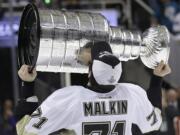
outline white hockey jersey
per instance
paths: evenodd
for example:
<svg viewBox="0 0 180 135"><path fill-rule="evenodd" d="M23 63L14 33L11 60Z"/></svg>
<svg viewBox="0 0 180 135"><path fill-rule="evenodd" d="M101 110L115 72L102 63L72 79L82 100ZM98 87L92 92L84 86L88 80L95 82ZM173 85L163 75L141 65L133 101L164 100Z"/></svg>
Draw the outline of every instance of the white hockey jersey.
<svg viewBox="0 0 180 135"><path fill-rule="evenodd" d="M58 135L58 132L63 131L62 129L67 129L73 131L73 135L132 135L131 131L132 123L136 124L140 129L144 133L159 129L162 121L160 109L154 108L148 99L145 91L139 86L127 83L121 83L116 86L114 90L108 93L98 93L88 89L81 86L72 86L61 89L58 90L48 97L26 122L22 120L18 123L22 126L21 127L19 134L24 135L51 135L55 134Z"/></svg>

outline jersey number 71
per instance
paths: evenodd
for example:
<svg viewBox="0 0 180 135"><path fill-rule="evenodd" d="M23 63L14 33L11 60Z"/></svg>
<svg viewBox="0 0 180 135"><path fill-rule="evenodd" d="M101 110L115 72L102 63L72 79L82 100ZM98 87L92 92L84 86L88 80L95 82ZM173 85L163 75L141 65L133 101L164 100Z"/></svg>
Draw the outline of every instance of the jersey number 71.
<svg viewBox="0 0 180 135"><path fill-rule="evenodd" d="M109 121L106 122L84 122L82 125L82 135L109 135L113 134L120 135L125 135L125 130L126 122L124 121L116 121L112 130L111 132L111 122Z"/></svg>

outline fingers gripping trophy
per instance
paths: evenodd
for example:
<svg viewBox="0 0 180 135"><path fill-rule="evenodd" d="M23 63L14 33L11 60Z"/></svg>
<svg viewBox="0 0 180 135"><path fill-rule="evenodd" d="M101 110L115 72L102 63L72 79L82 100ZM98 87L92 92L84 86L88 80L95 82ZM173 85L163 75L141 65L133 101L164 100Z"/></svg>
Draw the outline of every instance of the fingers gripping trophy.
<svg viewBox="0 0 180 135"><path fill-rule="evenodd" d="M30 4L25 7L21 20L19 32L18 46L19 54L19 63L20 67L25 64L31 66L30 71L31 73L36 66L36 71L51 72L88 73L88 64L91 59L90 52L89 50L93 44L89 44L89 42L93 43L95 41L104 41L108 42L111 46L113 53L122 61L134 60L140 57L144 65L150 68L154 69L160 62L162 60L166 63L168 62L169 54L169 49L168 45L169 41L169 34L167 28L164 26L160 26L152 27L148 29L142 34L138 33L134 33L128 30L123 30L118 27L111 27L105 17L100 14L74 11L76 12L54 10L50 10L38 9L34 4Z"/></svg>

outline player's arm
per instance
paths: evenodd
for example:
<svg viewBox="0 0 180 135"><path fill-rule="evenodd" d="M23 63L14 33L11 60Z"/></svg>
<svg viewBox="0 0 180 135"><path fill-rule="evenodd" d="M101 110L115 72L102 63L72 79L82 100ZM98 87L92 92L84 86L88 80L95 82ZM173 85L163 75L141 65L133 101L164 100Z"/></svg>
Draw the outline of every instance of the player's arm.
<svg viewBox="0 0 180 135"><path fill-rule="evenodd" d="M150 87L148 91L147 90L147 95L149 99L153 106L160 109L161 111L162 107L162 95L161 90L162 86L161 88L163 77L165 76L171 72L171 70L168 64L164 64L163 61L154 69L152 79L151 77ZM159 133L159 131L154 131L150 132L145 134L146 135L158 135Z"/></svg>
<svg viewBox="0 0 180 135"><path fill-rule="evenodd" d="M154 74L151 79L150 86L149 90L147 91L147 95L149 99L153 106L154 106L160 109L162 108L162 96L161 89L162 81L163 77L169 74L170 72L171 74L171 69L168 64L164 64L164 63L162 60L159 65L154 69L153 74Z"/></svg>
<svg viewBox="0 0 180 135"><path fill-rule="evenodd" d="M135 122L143 133L149 135L156 135L159 133L157 132L153 132L159 130L160 126L162 122L161 111L161 99L162 101L161 87L162 77L163 77L171 72L169 65L165 64L162 61L154 70L154 75L152 78L149 91L148 89L147 95L140 87L139 90L139 97L135 100L137 100L136 111L137 109L137 117L135 118Z"/></svg>
<svg viewBox="0 0 180 135"><path fill-rule="evenodd" d="M17 134L20 135L45 135L53 133L55 134L61 131L65 128L67 129L68 126L72 121L70 116L74 115L72 111L70 110L73 110L75 104L69 101L73 100L71 98L67 98L69 95L69 97L73 96L72 94L72 90L70 90L70 92L68 87L61 89L54 92L44 101L43 102L30 116L28 115L27 115L17 123ZM73 90L75 89L73 88L72 88ZM68 118L69 116L69 120Z"/></svg>
<svg viewBox="0 0 180 135"><path fill-rule="evenodd" d="M143 134L148 133L154 131L158 131L161 125L162 121L161 110L158 108L152 105L147 96L146 92L140 87L135 87L133 91L135 93L133 97L134 97L134 101L133 101L135 108L136 111L134 112L136 113L133 117L133 124L137 125L142 133Z"/></svg>
<svg viewBox="0 0 180 135"><path fill-rule="evenodd" d="M34 96L34 87L35 81L37 74L36 70L34 69L30 74L29 69L30 67L26 65L24 65L19 69L18 74L19 78L21 79L22 87L20 89L20 98L18 102L18 104L15 109L15 115L18 122L22 117L24 117L26 115L30 115L38 106L38 101L36 96Z"/></svg>

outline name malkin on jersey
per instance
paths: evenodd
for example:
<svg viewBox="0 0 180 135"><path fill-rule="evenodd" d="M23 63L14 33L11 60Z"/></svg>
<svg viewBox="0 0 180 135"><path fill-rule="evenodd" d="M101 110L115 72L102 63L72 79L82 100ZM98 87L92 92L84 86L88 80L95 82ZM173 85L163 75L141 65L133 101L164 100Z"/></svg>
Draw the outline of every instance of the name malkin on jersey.
<svg viewBox="0 0 180 135"><path fill-rule="evenodd" d="M127 100L120 100L116 101L112 101L104 102L106 101L87 102L83 102L84 115L87 116L93 116L108 115L118 115L127 114L128 103Z"/></svg>

